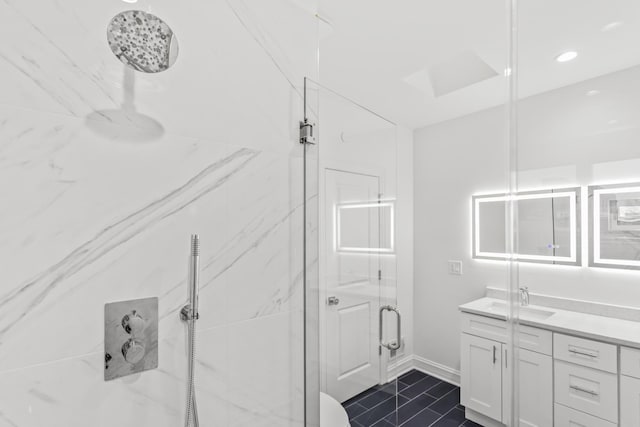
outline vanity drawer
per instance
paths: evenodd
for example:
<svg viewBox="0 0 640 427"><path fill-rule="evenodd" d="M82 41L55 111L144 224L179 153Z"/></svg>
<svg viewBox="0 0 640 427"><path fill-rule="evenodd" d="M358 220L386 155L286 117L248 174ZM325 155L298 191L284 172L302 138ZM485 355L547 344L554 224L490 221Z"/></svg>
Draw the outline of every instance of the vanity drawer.
<svg viewBox="0 0 640 427"><path fill-rule="evenodd" d="M572 409L559 404L554 404L555 411L554 422L554 427L615 427L618 425Z"/></svg>
<svg viewBox="0 0 640 427"><path fill-rule="evenodd" d="M618 375L556 360L554 364L555 368L554 379L555 402L566 406L615 423L618 421Z"/></svg>
<svg viewBox="0 0 640 427"><path fill-rule="evenodd" d="M507 325L505 321L488 317L466 313L461 313L461 332L504 343L506 343L507 333Z"/></svg>
<svg viewBox="0 0 640 427"><path fill-rule="evenodd" d="M553 353L554 358L597 369L613 373L617 373L617 346L595 341L554 333L554 338Z"/></svg>
<svg viewBox="0 0 640 427"><path fill-rule="evenodd" d="M545 330L524 325L519 325L519 347L525 349L551 356L552 355L553 343L552 332Z"/></svg>
<svg viewBox="0 0 640 427"><path fill-rule="evenodd" d="M636 378L640 378L640 350L625 347L621 347L620 352L620 365L621 374Z"/></svg>

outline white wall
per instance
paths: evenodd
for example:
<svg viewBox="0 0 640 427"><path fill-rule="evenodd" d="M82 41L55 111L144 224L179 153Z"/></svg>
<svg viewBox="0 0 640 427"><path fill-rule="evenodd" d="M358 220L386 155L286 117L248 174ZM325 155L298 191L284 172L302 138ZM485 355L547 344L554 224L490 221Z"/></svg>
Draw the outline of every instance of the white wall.
<svg viewBox="0 0 640 427"><path fill-rule="evenodd" d="M505 287L509 284L506 267L503 263L471 259L471 196L476 193L503 192L507 187L507 162L505 140L505 112L503 108L496 108L418 130L414 133L415 205L415 335L416 355L459 370L459 334L457 306L482 296L487 285ZM586 186L590 184L640 181L640 68L636 67L525 99L519 103L518 126L518 174L520 190L566 186ZM553 266L521 263L520 268L520 283L528 285L531 292L607 303L640 307L640 272L582 267ZM447 275L447 260L463 260L463 276ZM587 262L586 222L583 222L583 264ZM591 90L599 90L598 95L586 96Z"/></svg>
<svg viewBox="0 0 640 427"><path fill-rule="evenodd" d="M493 265L471 261L471 195L480 192L495 192L505 188L506 167L503 144L505 115L501 108L487 111L418 130L414 134L414 321L415 353L418 357L459 370L458 305L483 296L486 284L502 284L507 280L506 269L498 264ZM461 260L463 264L463 276L448 275L447 260Z"/></svg>
<svg viewBox="0 0 640 427"><path fill-rule="evenodd" d="M213 426L301 426L303 413L302 274L302 148L298 142L298 121L302 116L301 85L304 77L317 75L317 22L314 15L288 0L204 0L138 2L135 6L160 16L172 26L181 46L175 67L155 75L128 72L111 53L104 33L111 16L129 8L125 3L41 0L1 3L0 26L10 35L0 46L0 249L0 426L132 426L174 427L183 423L187 367L184 327L177 314L187 298L186 275L189 234L197 232L202 238L200 313L196 371L201 424ZM153 296L160 297L159 369L104 383L104 303Z"/></svg>

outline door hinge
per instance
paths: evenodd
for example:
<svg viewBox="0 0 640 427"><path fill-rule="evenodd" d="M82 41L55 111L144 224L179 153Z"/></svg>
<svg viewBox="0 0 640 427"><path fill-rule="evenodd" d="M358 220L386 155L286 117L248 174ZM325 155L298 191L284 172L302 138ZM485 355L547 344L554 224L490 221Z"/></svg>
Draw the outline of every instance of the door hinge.
<svg viewBox="0 0 640 427"><path fill-rule="evenodd" d="M379 356L383 355L382 354L382 346L379 345Z"/></svg>
<svg viewBox="0 0 640 427"><path fill-rule="evenodd" d="M300 138L299 142L302 144L312 144L316 144L314 131L315 125L311 123L310 124L306 118L305 120L300 122Z"/></svg>
<svg viewBox="0 0 640 427"><path fill-rule="evenodd" d="M380 270L378 270L378 280L381 281L382 279L382 271Z"/></svg>

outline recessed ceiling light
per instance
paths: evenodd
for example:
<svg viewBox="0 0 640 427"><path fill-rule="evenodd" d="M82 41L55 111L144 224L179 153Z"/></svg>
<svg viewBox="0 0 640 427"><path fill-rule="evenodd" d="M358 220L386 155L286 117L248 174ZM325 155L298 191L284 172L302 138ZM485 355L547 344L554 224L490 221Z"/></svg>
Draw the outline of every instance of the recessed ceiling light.
<svg viewBox="0 0 640 427"><path fill-rule="evenodd" d="M139 0L122 0L123 2L128 3L135 3Z"/></svg>
<svg viewBox="0 0 640 427"><path fill-rule="evenodd" d="M589 90L586 94L586 95L592 97L590 96L595 96L600 94L600 91L598 90Z"/></svg>
<svg viewBox="0 0 640 427"><path fill-rule="evenodd" d="M603 32L607 32L612 31L619 28L623 25L623 22L619 21L614 21L602 27L601 30Z"/></svg>
<svg viewBox="0 0 640 427"><path fill-rule="evenodd" d="M556 57L556 61L559 62L563 63L564 62L568 62L574 59L579 55L576 51L568 51L561 54Z"/></svg>

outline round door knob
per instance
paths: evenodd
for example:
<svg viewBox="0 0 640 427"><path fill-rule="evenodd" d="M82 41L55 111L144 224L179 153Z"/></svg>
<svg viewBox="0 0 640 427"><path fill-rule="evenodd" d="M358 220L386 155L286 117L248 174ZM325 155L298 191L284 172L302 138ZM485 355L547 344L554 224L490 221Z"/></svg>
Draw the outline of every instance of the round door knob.
<svg viewBox="0 0 640 427"><path fill-rule="evenodd" d="M143 359L145 355L145 348L143 344L140 340L134 339L132 338L123 344L122 349L122 353L126 361L132 364L137 363Z"/></svg>
<svg viewBox="0 0 640 427"><path fill-rule="evenodd" d="M146 323L144 319L134 310L132 313L128 314L123 317L121 322L125 332L134 336L139 336L143 332L146 327Z"/></svg>

